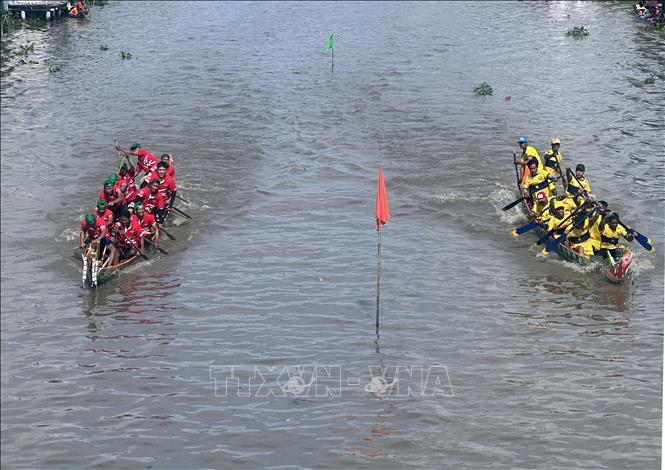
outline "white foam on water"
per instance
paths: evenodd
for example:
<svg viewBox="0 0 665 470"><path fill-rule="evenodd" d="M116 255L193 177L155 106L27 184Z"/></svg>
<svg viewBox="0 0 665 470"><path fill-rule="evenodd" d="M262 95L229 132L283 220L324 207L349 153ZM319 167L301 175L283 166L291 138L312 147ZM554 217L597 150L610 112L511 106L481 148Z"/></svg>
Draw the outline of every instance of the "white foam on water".
<svg viewBox="0 0 665 470"><path fill-rule="evenodd" d="M488 194L487 199L494 208L502 223L514 226L526 223L528 220L525 212L521 203L517 206L507 211L503 211L502 208L509 203L515 200L517 195L515 190L506 186L497 183L495 189Z"/></svg>
<svg viewBox="0 0 665 470"><path fill-rule="evenodd" d="M59 239L67 240L68 241L72 241L78 239L80 235L79 236L80 232L78 229L69 228L65 228L58 236Z"/></svg>

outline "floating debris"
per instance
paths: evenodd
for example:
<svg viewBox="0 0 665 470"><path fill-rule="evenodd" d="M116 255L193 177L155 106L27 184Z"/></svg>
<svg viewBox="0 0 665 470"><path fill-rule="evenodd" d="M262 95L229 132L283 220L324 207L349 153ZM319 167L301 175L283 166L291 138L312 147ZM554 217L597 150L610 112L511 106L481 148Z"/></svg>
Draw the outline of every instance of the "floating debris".
<svg viewBox="0 0 665 470"><path fill-rule="evenodd" d="M58 65L53 65L49 67L49 73L57 73L61 71L61 67Z"/></svg>
<svg viewBox="0 0 665 470"><path fill-rule="evenodd" d="M647 85L651 85L655 84L655 78L652 74L652 76L648 77L644 80L644 84Z"/></svg>
<svg viewBox="0 0 665 470"><path fill-rule="evenodd" d="M103 44L101 45L100 45L99 49L102 51L107 51L109 49L108 45Z"/></svg>
<svg viewBox="0 0 665 470"><path fill-rule="evenodd" d="M475 88L474 89L474 93L478 96L490 96L493 94L493 90L491 86L486 82L483 82L480 84Z"/></svg>
<svg viewBox="0 0 665 470"><path fill-rule="evenodd" d="M566 32L566 36L569 36L575 38L582 38L586 37L590 34L588 30L583 26L576 26Z"/></svg>
<svg viewBox="0 0 665 470"><path fill-rule="evenodd" d="M132 56L131 52L121 51L120 53L120 57L124 60L129 60L133 57Z"/></svg>
<svg viewBox="0 0 665 470"><path fill-rule="evenodd" d="M17 49L13 51L13 54L19 56L28 56L30 52L34 51L34 44L32 43L28 43L23 45L22 45Z"/></svg>

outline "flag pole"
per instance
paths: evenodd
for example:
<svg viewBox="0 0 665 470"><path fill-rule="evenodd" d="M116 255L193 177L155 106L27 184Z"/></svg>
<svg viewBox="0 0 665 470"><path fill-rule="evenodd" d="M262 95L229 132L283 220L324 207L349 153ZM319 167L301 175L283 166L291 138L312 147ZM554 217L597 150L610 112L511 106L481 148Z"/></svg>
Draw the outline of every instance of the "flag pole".
<svg viewBox="0 0 665 470"><path fill-rule="evenodd" d="M335 48L331 49L331 71L335 70L334 69L334 49Z"/></svg>
<svg viewBox="0 0 665 470"><path fill-rule="evenodd" d="M378 236L377 253L377 261L376 298L376 331L377 337L379 334L379 314L380 292L380 287L381 265L381 235L380 222L377 218L377 232Z"/></svg>

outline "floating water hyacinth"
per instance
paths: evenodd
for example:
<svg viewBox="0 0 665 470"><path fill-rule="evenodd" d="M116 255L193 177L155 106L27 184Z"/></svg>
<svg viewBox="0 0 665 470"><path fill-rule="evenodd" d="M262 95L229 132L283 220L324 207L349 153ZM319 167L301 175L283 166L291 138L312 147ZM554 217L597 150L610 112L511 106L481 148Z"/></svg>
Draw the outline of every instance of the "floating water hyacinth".
<svg viewBox="0 0 665 470"><path fill-rule="evenodd" d="M15 55L22 56L27 56L27 55L34 50L34 44L32 43L28 43L23 45L22 45L17 49L13 51L14 56Z"/></svg>
<svg viewBox="0 0 665 470"><path fill-rule="evenodd" d="M61 67L57 65L53 65L49 67L49 73L57 73L61 71Z"/></svg>
<svg viewBox="0 0 665 470"><path fill-rule="evenodd" d="M131 52L122 51L121 50L120 55L123 60L129 60L133 57L132 56Z"/></svg>
<svg viewBox="0 0 665 470"><path fill-rule="evenodd" d="M101 45L99 46L101 47L99 47L101 51L106 51L110 48L107 45L103 44Z"/></svg>
<svg viewBox="0 0 665 470"><path fill-rule="evenodd" d="M576 26L566 32L566 36L569 36L575 38L582 38L586 37L590 34L588 30L583 26Z"/></svg>
<svg viewBox="0 0 665 470"><path fill-rule="evenodd" d="M644 81L644 84L647 85L653 85L655 82L655 77L653 76L649 76L651 77L647 77Z"/></svg>
<svg viewBox="0 0 665 470"><path fill-rule="evenodd" d="M490 96L493 94L493 90L491 86L486 82L483 82L480 84L475 88L474 89L474 93L478 96Z"/></svg>

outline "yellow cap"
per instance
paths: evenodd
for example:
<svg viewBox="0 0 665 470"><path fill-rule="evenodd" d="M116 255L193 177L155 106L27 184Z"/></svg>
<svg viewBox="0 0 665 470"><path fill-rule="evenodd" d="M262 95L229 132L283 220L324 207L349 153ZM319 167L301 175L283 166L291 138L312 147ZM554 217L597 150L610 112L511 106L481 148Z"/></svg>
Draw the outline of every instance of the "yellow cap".
<svg viewBox="0 0 665 470"><path fill-rule="evenodd" d="M513 237L517 237L519 236L516 230L513 230L511 233Z"/></svg>
<svg viewBox="0 0 665 470"><path fill-rule="evenodd" d="M554 204L554 209L556 209L565 208L565 204L561 201L556 201Z"/></svg>
<svg viewBox="0 0 665 470"><path fill-rule="evenodd" d="M556 144L560 144L561 143L559 138L558 137L554 137L553 139L552 137L551 143L552 145Z"/></svg>

